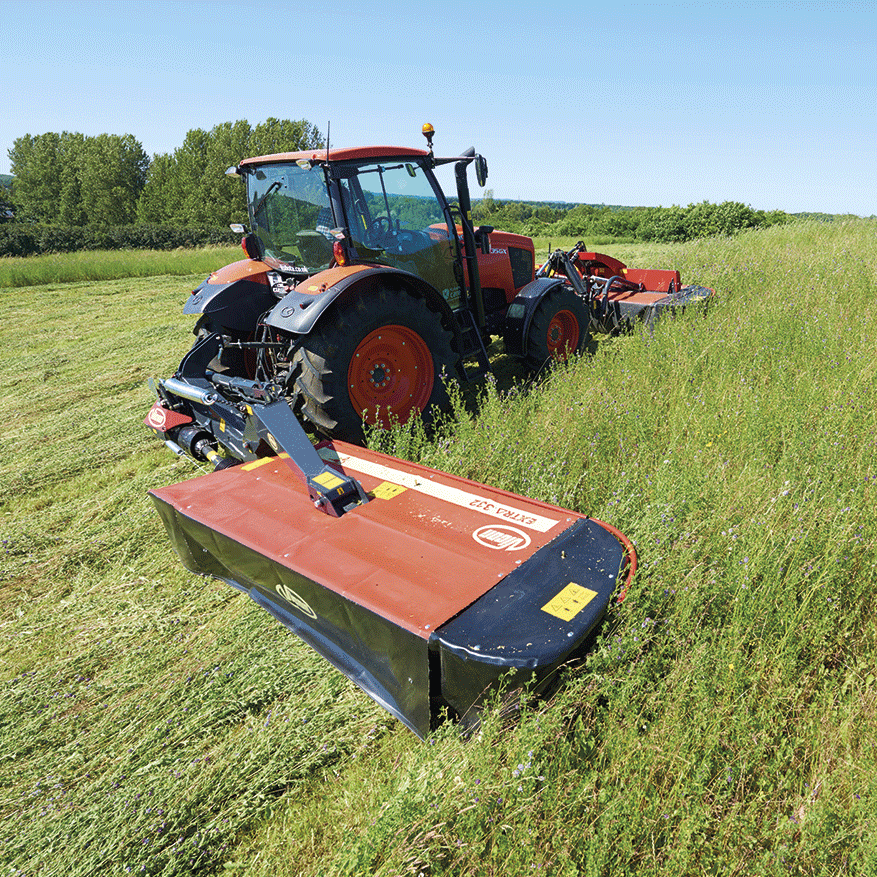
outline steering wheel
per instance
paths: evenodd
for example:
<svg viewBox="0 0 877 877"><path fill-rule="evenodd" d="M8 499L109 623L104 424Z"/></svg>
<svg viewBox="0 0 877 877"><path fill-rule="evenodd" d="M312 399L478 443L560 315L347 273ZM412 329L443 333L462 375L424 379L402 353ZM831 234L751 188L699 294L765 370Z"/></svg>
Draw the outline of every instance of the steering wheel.
<svg viewBox="0 0 877 877"><path fill-rule="evenodd" d="M391 219L385 216L377 216L371 223L366 231L365 238L365 243L369 246L373 246L380 245L386 238L392 234L392 223Z"/></svg>

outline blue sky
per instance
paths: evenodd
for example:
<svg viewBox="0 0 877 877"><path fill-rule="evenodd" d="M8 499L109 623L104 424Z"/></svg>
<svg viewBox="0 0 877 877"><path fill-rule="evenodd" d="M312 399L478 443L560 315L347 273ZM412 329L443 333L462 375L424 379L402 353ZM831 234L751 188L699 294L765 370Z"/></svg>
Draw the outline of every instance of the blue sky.
<svg viewBox="0 0 877 877"><path fill-rule="evenodd" d="M49 131L133 134L149 154L174 151L189 130L244 118L255 124L269 117L308 119L338 146L380 143L421 146L420 125L434 123L437 154L454 155L473 144L490 162L489 186L497 198L656 206L732 200L767 209L877 215L877 1L612 2L576 0L372 3L368 0L189 2L134 0L71 2L0 0L0 75L4 96L0 122L0 173L10 173L8 151L17 137Z"/></svg>

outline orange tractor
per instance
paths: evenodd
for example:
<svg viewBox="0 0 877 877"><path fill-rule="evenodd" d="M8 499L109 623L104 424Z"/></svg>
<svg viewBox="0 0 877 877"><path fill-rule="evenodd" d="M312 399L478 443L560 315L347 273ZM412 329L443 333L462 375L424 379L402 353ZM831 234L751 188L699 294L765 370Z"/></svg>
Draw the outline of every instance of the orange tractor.
<svg viewBox="0 0 877 877"><path fill-rule="evenodd" d="M361 441L363 423L406 422L414 412L428 417L447 400L443 376L467 381L490 370L485 344L492 335L502 335L507 352L538 368L548 359L583 351L593 329L607 331L636 318L651 319L661 308L674 308L710 292L699 287L682 287L676 271L636 271L607 256L585 252L582 244L570 253L554 252L537 276L533 241L525 236L473 226L466 168L473 164L480 187L487 179L486 161L472 150L451 159L432 155L432 126L424 126L430 150L382 146L278 154L245 159L227 172L246 181L251 229L242 242L249 258L216 271L193 292L184 312L201 315L195 330L199 337L219 336L221 348L211 366L214 373L280 384L296 411L321 435ZM202 423L233 458L250 459L252 454L232 431L217 436L208 420ZM436 167L454 164L457 204L448 201L435 176Z"/></svg>

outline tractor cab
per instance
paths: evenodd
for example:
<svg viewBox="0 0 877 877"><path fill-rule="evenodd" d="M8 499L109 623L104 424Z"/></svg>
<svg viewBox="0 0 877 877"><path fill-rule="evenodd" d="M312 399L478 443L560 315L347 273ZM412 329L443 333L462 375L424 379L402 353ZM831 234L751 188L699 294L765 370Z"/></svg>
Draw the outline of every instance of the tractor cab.
<svg viewBox="0 0 877 877"><path fill-rule="evenodd" d="M459 247L448 204L435 178L426 151L386 147L334 150L328 160L324 151L306 154L286 154L246 160L239 169L246 179L250 221L256 240L252 242L260 259L282 274L310 276L334 265L368 263L398 268L423 279L454 308L459 305L462 293Z"/></svg>

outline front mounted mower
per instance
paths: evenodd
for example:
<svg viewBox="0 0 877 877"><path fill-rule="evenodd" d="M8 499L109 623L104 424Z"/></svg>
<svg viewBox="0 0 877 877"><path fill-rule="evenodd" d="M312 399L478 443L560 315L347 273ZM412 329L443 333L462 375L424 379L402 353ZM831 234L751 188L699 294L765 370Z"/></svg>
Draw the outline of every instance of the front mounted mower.
<svg viewBox="0 0 877 877"><path fill-rule="evenodd" d="M157 383L160 393L209 410L214 418L241 421L240 431L251 444L263 444L274 452L151 492L153 500L181 560L190 571L220 579L244 592L422 738L447 715L472 727L495 689L509 678L512 691L526 685L535 695L553 685L561 666L584 654L621 578L628 582L637 565L631 543L613 527L592 518L339 441L312 444L277 386L224 378L207 369L203 378L173 378ZM204 358L219 349L218 336L206 336L196 351ZM171 410L157 403L146 420L157 428ZM184 439L189 447L199 442L195 432ZM175 428L198 430L190 422Z"/></svg>

